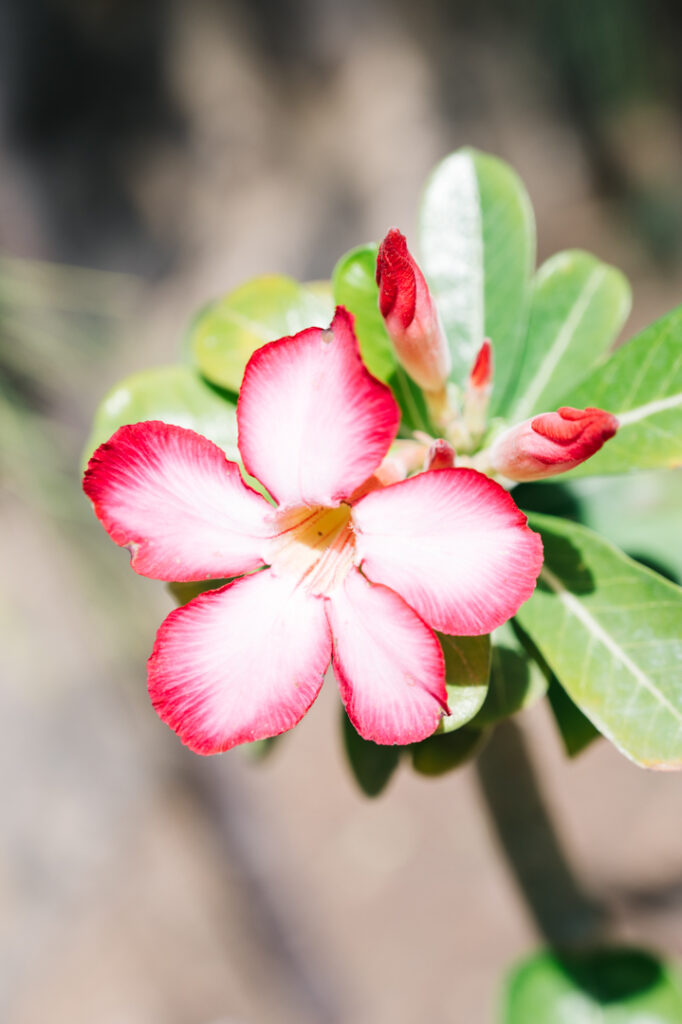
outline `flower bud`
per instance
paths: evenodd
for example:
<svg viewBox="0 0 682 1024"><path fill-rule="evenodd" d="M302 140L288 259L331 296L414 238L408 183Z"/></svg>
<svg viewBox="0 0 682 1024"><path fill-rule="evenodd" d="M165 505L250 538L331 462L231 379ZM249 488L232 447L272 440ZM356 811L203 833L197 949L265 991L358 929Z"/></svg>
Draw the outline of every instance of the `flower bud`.
<svg viewBox="0 0 682 1024"><path fill-rule="evenodd" d="M436 439L430 447L425 465L426 470L453 468L455 464L455 451L451 444L443 439Z"/></svg>
<svg viewBox="0 0 682 1024"><path fill-rule="evenodd" d="M542 414L512 427L497 438L488 453L489 466L496 472L514 481L521 482L536 480L568 471L592 456L618 430L618 419L611 414L596 408L577 409L562 406L557 412Z"/></svg>
<svg viewBox="0 0 682 1024"><path fill-rule="evenodd" d="M488 410L492 390L493 374L493 353L490 339L485 339L478 353L469 377L464 404L464 418L470 433L474 438L479 438L486 431Z"/></svg>
<svg viewBox="0 0 682 1024"><path fill-rule="evenodd" d="M451 358L446 338L439 320L436 308L420 269L408 250L405 237L397 229L391 229L379 247L376 278L379 289L379 306L399 361L413 380L426 392L438 392L444 388L451 366Z"/></svg>

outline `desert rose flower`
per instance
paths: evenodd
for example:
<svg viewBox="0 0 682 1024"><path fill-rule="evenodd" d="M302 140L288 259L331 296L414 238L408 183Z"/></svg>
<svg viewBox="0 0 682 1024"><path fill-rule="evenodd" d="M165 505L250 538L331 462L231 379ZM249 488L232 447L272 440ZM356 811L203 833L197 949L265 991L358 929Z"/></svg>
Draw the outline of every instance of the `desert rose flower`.
<svg viewBox="0 0 682 1024"><path fill-rule="evenodd" d="M439 320L436 308L421 270L409 252L404 235L396 229L391 229L379 247L376 276L379 287L379 307L399 361L413 380L427 392L438 393L444 388L451 368L451 358L446 338Z"/></svg>
<svg viewBox="0 0 682 1024"><path fill-rule="evenodd" d="M487 455L490 467L496 472L511 480L520 482L536 480L568 471L592 456L618 430L618 419L611 414L596 408L577 409L562 406L557 412L540 414L507 430L496 439Z"/></svg>
<svg viewBox="0 0 682 1024"><path fill-rule="evenodd" d="M313 703L331 660L349 717L362 737L386 744L407 744L432 734L446 705L443 656L434 629L453 634L484 634L507 620L532 593L542 560L541 542L504 488L472 469L435 469L387 486L375 475L396 435L400 414L390 390L370 375L360 358L351 315L339 307L329 330L312 328L258 349L246 368L237 409L240 450L245 469L271 493L275 506L245 484L239 470L216 445L193 431L155 421L121 427L92 457L83 484L97 515L114 541L130 550L132 567L143 575L171 582L239 577L173 611L160 627L148 666L149 692L158 714L196 752L208 754L281 733L296 724Z"/></svg>

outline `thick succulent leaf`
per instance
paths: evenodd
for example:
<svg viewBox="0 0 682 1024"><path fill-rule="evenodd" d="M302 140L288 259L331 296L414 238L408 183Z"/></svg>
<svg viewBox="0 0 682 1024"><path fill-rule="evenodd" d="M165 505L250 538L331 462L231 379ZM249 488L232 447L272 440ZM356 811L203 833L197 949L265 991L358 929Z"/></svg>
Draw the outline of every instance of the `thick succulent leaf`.
<svg viewBox="0 0 682 1024"><path fill-rule="evenodd" d="M471 723L477 727L493 724L537 702L547 692L547 678L537 663L528 653L519 639L510 621L492 633L491 666L490 682L486 698L480 710Z"/></svg>
<svg viewBox="0 0 682 1024"><path fill-rule="evenodd" d="M481 749L487 738L486 732L466 726L446 734L436 734L419 743L412 745L411 750L413 767L418 773L430 776L442 775L470 761Z"/></svg>
<svg viewBox="0 0 682 1024"><path fill-rule="evenodd" d="M420 237L421 265L437 302L452 352L454 382L464 384L484 337L491 337L495 351L495 387L492 404L492 413L504 411L506 393L518 367L526 330L531 280L535 257L535 229L532 208L524 186L514 171L502 161L471 149L462 149L450 155L435 168L427 182L420 214Z"/></svg>
<svg viewBox="0 0 682 1024"><path fill-rule="evenodd" d="M614 413L620 422L618 433L595 455L570 473L570 477L601 474L625 473L633 470L682 465L682 305L656 322L619 349L591 373L577 388L562 395L561 404L578 407L595 406Z"/></svg>
<svg viewBox="0 0 682 1024"><path fill-rule="evenodd" d="M535 413L555 409L561 396L585 377L619 333L630 310L631 298L629 284L621 272L583 251L566 251L553 256L538 270L533 283L528 329L511 416L513 420L524 420Z"/></svg>
<svg viewBox="0 0 682 1024"><path fill-rule="evenodd" d="M255 350L267 342L294 334L308 327L328 327L333 314L333 304L329 286L319 282L305 286L285 276L267 275L250 280L221 299L205 308L193 324L189 344L194 359L202 374L216 384L235 392L239 389L246 364Z"/></svg>
<svg viewBox="0 0 682 1024"><path fill-rule="evenodd" d="M389 384L401 409L403 427L409 431L417 429L432 432L421 390L409 377L398 362L378 307L378 288L375 277L378 245L368 244L351 250L338 261L333 273L332 280L335 303L346 307L355 316L355 329L363 358L371 373Z"/></svg>
<svg viewBox="0 0 682 1024"><path fill-rule="evenodd" d="M636 560L641 561L677 582L682 583L681 511L682 507L682 470L663 471L653 470L627 476L581 479L570 482L570 491L576 500L579 521L611 541ZM539 483L537 489L549 490Z"/></svg>
<svg viewBox="0 0 682 1024"><path fill-rule="evenodd" d="M583 714L554 677L552 677L548 691L549 704L565 750L569 757L573 757L580 753L596 739L601 735L589 719Z"/></svg>
<svg viewBox="0 0 682 1024"><path fill-rule="evenodd" d="M569 521L531 514L529 523L542 534L546 559L535 595L519 610L518 619L570 697L599 730L627 756L644 767L667 769L682 768L682 589L634 561L589 530Z"/></svg>
<svg viewBox="0 0 682 1024"><path fill-rule="evenodd" d="M446 678L446 687L451 714L442 718L437 733L447 733L458 729L474 718L484 703L488 690L491 661L490 636L456 637L438 633L445 660Z"/></svg>
<svg viewBox="0 0 682 1024"><path fill-rule="evenodd" d="M346 712L342 709L343 718L342 722L344 745L347 757L355 779L365 795L372 797L379 795L386 786L398 765L403 748L396 746L385 746L366 740L359 735L347 716Z"/></svg>
<svg viewBox="0 0 682 1024"><path fill-rule="evenodd" d="M516 968L507 980L503 1004L502 1024L550 1024L656 1024L675 1024L682 1020L682 977L678 969L644 951L632 948L605 948L591 951L561 954L549 951L536 954Z"/></svg>
<svg viewBox="0 0 682 1024"><path fill-rule="evenodd" d="M223 448L230 459L238 461L236 407L233 401L203 380L195 370L187 366L175 365L140 372L120 382L104 397L95 414L92 430L84 451L85 464L96 448L110 437L120 426L148 420L157 420L183 427L190 428L207 437Z"/></svg>

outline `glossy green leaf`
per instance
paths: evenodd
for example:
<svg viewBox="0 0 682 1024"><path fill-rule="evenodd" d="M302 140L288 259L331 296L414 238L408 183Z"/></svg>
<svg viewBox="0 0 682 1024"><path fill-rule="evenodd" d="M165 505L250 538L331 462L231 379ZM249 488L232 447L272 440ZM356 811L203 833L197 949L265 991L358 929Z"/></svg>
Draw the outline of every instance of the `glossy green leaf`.
<svg viewBox="0 0 682 1024"><path fill-rule="evenodd" d="M486 698L480 710L471 723L478 727L493 724L523 709L531 706L544 696L547 690L547 679L538 665L528 654L509 622L493 632L492 636L490 684Z"/></svg>
<svg viewBox="0 0 682 1024"><path fill-rule="evenodd" d="M507 981L501 1024L678 1024L682 1019L682 979L679 969L658 959L647 952L630 948L607 948L562 955L555 952L543 952L535 955L515 969Z"/></svg>
<svg viewBox="0 0 682 1024"><path fill-rule="evenodd" d="M415 770L421 774L432 776L442 775L468 762L479 752L487 738L487 734L480 730L466 726L445 734L436 734L419 743L411 745L412 764Z"/></svg>
<svg viewBox="0 0 682 1024"><path fill-rule="evenodd" d="M362 738L357 732L342 708L342 721L344 745L350 766L357 783L367 796L375 797L384 789L398 765L404 747L380 745Z"/></svg>
<svg viewBox="0 0 682 1024"><path fill-rule="evenodd" d="M554 677L552 677L548 691L549 704L565 750L569 757L573 757L580 753L601 735L589 719L583 714Z"/></svg>
<svg viewBox="0 0 682 1024"><path fill-rule="evenodd" d="M598 367L576 389L562 395L561 404L580 408L588 406L603 408L617 415L620 422L618 433L595 455L570 473L570 477L602 474L625 473L633 470L682 465L682 305L653 324L618 350Z"/></svg>
<svg viewBox="0 0 682 1024"><path fill-rule="evenodd" d="M333 314L333 304L329 287L317 282L310 285L303 285L287 277L276 275L267 275L250 280L204 310L194 323L191 333L190 346L194 359L201 372L211 381L234 392L238 392L246 364L255 350L266 343L298 332L308 327L328 327Z"/></svg>
<svg viewBox="0 0 682 1024"><path fill-rule="evenodd" d="M487 695L491 661L490 636L456 637L438 633L445 660L446 685L450 715L442 718L438 728L438 733L448 733L460 728L474 717L483 705Z"/></svg>
<svg viewBox="0 0 682 1024"><path fill-rule="evenodd" d="M636 562L586 528L562 519L531 515L529 523L543 535L545 562L534 596L519 610L517 618L576 705L624 754L643 766L655 768L682 768L682 589Z"/></svg>
<svg viewBox="0 0 682 1024"><path fill-rule="evenodd" d="M538 412L554 410L560 403L559 398L584 378L619 333L630 310L631 300L629 284L621 272L585 252L569 251L552 256L537 272L533 284L528 330L511 417L515 420L523 420Z"/></svg>
<svg viewBox="0 0 682 1024"><path fill-rule="evenodd" d="M233 401L208 384L191 367L176 365L144 371L125 379L110 390L98 407L84 454L85 462L99 445L108 439L122 425L153 419L195 430L222 447L230 459L238 460L236 408Z"/></svg>
<svg viewBox="0 0 682 1024"><path fill-rule="evenodd" d="M484 337L491 337L495 350L495 387L491 412L504 411L506 393L518 369L526 329L531 280L535 257L535 229L532 208L524 186L514 171L502 161L472 149L461 149L449 156L436 167L426 185L420 216L420 248L424 273L435 296L452 352L454 381L461 384L465 382Z"/></svg>
<svg viewBox="0 0 682 1024"><path fill-rule="evenodd" d="M345 306L355 317L355 329L363 358L371 373L389 384L401 409L403 425L407 430L431 430L422 393L418 386L413 382L398 363L378 307L378 291L375 274L378 246L374 243L351 250L338 261L332 276L335 303Z"/></svg>

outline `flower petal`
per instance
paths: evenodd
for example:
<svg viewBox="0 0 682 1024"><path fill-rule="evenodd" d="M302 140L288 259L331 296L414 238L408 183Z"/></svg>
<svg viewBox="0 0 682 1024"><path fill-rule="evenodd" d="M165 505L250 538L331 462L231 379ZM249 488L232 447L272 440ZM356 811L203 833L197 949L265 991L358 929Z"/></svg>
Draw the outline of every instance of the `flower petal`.
<svg viewBox="0 0 682 1024"><path fill-rule="evenodd" d="M475 635L487 633L509 619L532 593L542 564L542 545L540 537L526 526L526 519L507 492L495 482L472 469L456 468L424 472L387 488L370 493L353 508L352 518L356 534L356 550L366 576L395 590L434 628L454 635Z"/></svg>
<svg viewBox="0 0 682 1024"><path fill-rule="evenodd" d="M262 565L263 538L273 532L265 518L273 511L267 501L243 483L237 464L228 462L222 449L194 431L155 420L121 427L109 441L99 447L91 458L82 486L93 503L96 514L116 544L130 548L132 568L142 575L168 581L186 581L234 576Z"/></svg>
<svg viewBox="0 0 682 1024"><path fill-rule="evenodd" d="M260 480L281 505L334 505L348 496L372 474L386 453L398 429L399 410L389 389L370 375L361 360L350 314L339 306L329 330L312 328L257 349L246 367L238 404L239 446L247 471Z"/></svg>
<svg viewBox="0 0 682 1024"><path fill-rule="evenodd" d="M265 570L204 594L171 613L160 627L148 666L149 693L157 713L193 751L203 754L218 753L241 743L277 735L294 726L310 707L319 691L331 654L331 639L322 599L312 598Z"/></svg>
<svg viewBox="0 0 682 1024"><path fill-rule="evenodd" d="M405 744L419 741L433 733L447 704L444 676L444 662L440 645L434 633L398 595L387 587L370 583L355 569L348 576L344 584L327 599L327 610L333 637L333 663L343 701L351 721L362 737L383 744Z"/></svg>

